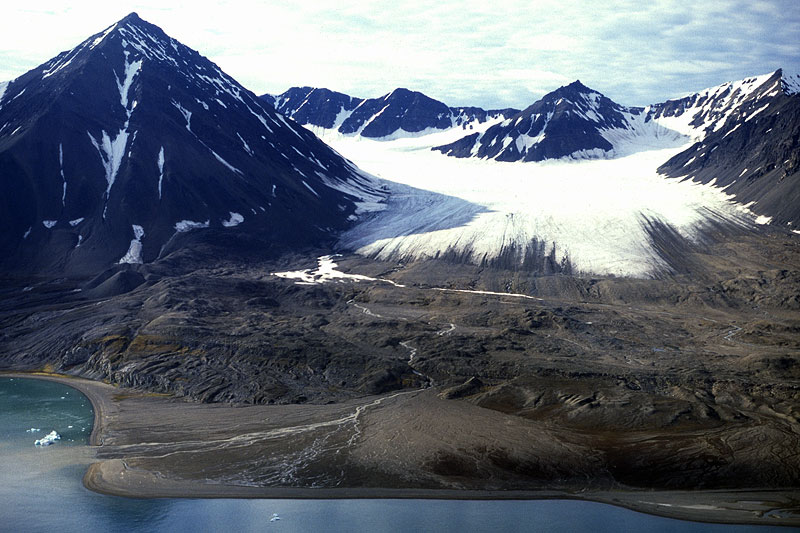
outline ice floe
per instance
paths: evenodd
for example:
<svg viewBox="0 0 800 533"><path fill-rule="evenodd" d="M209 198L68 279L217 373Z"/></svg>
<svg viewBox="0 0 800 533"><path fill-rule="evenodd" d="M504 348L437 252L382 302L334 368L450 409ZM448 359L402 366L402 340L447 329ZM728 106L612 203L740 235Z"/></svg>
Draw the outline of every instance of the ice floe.
<svg viewBox="0 0 800 533"><path fill-rule="evenodd" d="M52 444L57 440L61 440L61 436L53 429L49 434L45 436L41 439L38 439L34 441L35 446L48 446Z"/></svg>

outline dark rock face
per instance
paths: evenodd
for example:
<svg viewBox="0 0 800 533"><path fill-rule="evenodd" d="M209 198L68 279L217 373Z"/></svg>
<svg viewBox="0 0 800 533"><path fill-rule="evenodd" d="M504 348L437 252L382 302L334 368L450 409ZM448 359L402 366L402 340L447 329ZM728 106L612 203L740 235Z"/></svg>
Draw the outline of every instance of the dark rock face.
<svg viewBox="0 0 800 533"><path fill-rule="evenodd" d="M361 104L364 100L326 89L316 89L308 87L295 87L276 97L272 97L276 109L301 124L310 124L326 128L339 127L347 114ZM263 95L261 98L268 102L270 95Z"/></svg>
<svg viewBox="0 0 800 533"><path fill-rule="evenodd" d="M295 87L278 96L265 95L261 97L265 102L274 103L276 109L302 124L337 130L343 134L356 134L369 138L381 138L397 133L416 133L429 129L445 130L455 127L470 128L470 123L481 123L493 118L510 116L518 110L508 109L487 111L476 107L452 108L419 92L399 88L381 98L365 99L357 98L323 88Z"/></svg>
<svg viewBox="0 0 800 533"><path fill-rule="evenodd" d="M730 113L722 127L712 132L685 151L675 156L662 165L659 171L669 176L685 178L726 188L726 192L734 194L738 201L747 204L755 202L750 208L755 212L772 218L772 223L793 229L800 227L800 131L800 94L789 94L780 69ZM695 120L702 122L703 118L699 113Z"/></svg>
<svg viewBox="0 0 800 533"><path fill-rule="evenodd" d="M345 226L354 209L354 197L336 190L366 185L355 168L305 129L286 119L195 51L167 36L162 30L133 14L6 85L0 100L0 248L0 270L33 272L58 271L91 275L116 262L148 262L158 257L163 247L186 230L209 227L234 232L252 232L280 242L314 242Z"/></svg>
<svg viewBox="0 0 800 533"><path fill-rule="evenodd" d="M474 157L495 159L499 161L538 161L564 157L583 151L608 151L614 148L600 133L601 129L628 128L628 115L637 114L642 110L625 108L577 81L552 92L521 112L490 128L482 134L473 134L448 145L433 148L445 154L456 157Z"/></svg>

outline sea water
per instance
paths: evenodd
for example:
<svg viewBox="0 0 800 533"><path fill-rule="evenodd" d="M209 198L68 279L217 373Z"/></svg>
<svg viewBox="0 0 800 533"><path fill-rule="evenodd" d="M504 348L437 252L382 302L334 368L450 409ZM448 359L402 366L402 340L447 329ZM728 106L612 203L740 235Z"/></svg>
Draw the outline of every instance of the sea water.
<svg viewBox="0 0 800 533"><path fill-rule="evenodd" d="M636 531L661 532L784 532L788 529L751 526L713 525L667 519L598 503L561 500L511 501L415 500L260 500L214 499L133 499L102 495L87 490L82 484L82 477L94 457L87 443L92 427L93 412L89 400L78 391L62 384L34 379L0 378L0 531L19 532L54 531L65 532L270 532L470 532L504 531L613 532ZM37 447L33 442L51 431L56 430L62 438L51 446ZM281 520L269 521L275 512Z"/></svg>

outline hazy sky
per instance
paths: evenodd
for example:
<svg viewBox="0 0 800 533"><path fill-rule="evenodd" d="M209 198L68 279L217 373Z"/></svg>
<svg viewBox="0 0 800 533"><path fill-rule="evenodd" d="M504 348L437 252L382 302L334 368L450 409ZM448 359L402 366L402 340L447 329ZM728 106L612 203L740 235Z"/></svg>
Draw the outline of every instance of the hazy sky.
<svg viewBox="0 0 800 533"><path fill-rule="evenodd" d="M423 92L452 106L525 107L549 91L577 79L624 105L641 105L784 67L800 72L800 2L793 0L642 1L638 0L574 1L565 0L487 1L408 0L331 2L326 0L213 2L154 0L119 2L37 0L27 7L23 1L3 8L0 20L0 81L14 78L96 33L133 11L218 64L225 71L256 93L279 93L295 85L326 87L356 96L375 98L400 86Z"/></svg>

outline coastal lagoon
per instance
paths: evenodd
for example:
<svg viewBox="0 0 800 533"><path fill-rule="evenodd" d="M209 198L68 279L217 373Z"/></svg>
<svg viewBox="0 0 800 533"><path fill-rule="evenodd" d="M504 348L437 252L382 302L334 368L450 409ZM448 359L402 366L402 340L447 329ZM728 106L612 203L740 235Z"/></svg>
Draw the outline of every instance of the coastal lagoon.
<svg viewBox="0 0 800 533"><path fill-rule="evenodd" d="M92 429L93 413L89 400L77 390L59 383L34 379L0 378L0 502L0 530L20 532L48 531L71 532L237 531L416 532L523 531L604 532L637 531L660 532L786 532L787 528L704 524L652 516L600 503L566 500L498 501L384 499L322 500L277 499L263 500L233 499L131 499L93 493L82 485L82 476L95 457L87 442ZM63 438L48 447L35 446L33 442L51 431L56 430ZM281 520L269 521L275 512Z"/></svg>

